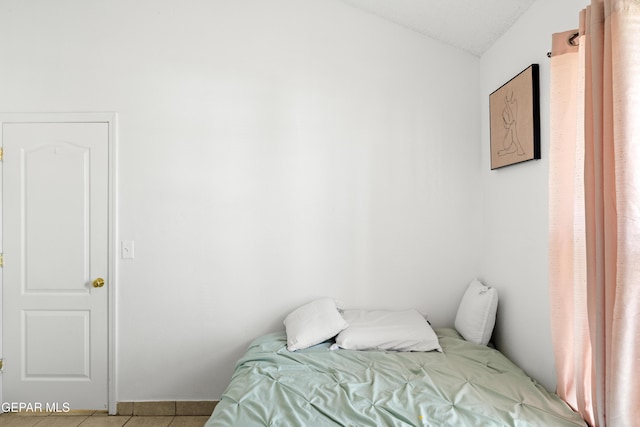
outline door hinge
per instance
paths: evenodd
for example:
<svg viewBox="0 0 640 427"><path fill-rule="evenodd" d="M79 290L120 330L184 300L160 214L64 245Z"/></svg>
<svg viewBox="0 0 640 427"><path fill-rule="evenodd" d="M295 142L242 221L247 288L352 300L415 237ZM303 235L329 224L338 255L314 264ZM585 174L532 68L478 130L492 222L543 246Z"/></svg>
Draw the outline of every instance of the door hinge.
<svg viewBox="0 0 640 427"><path fill-rule="evenodd" d="M4 148L0 147L0 161L4 160L3 159L3 149Z"/></svg>
<svg viewBox="0 0 640 427"><path fill-rule="evenodd" d="M3 254L0 253L0 267L3 267Z"/></svg>
<svg viewBox="0 0 640 427"><path fill-rule="evenodd" d="M3 367L3 359L0 359L0 372L2 371Z"/></svg>

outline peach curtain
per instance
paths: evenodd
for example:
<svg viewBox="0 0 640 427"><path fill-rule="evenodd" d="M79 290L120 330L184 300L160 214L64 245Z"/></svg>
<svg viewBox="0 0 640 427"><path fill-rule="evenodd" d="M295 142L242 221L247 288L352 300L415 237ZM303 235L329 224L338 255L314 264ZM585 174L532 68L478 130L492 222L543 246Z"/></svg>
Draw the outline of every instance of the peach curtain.
<svg viewBox="0 0 640 427"><path fill-rule="evenodd" d="M573 32L554 34L551 64L551 136L549 190L550 222L549 249L552 331L558 383L557 392L593 426L637 426L640 419L640 0L592 0L591 4L579 14L580 28L573 47L568 42Z"/></svg>

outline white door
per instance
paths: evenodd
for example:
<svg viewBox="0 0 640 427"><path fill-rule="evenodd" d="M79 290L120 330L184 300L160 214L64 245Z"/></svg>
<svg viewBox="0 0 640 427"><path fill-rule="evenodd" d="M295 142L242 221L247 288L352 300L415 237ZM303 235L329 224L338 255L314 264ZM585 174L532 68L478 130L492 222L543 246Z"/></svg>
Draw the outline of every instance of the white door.
<svg viewBox="0 0 640 427"><path fill-rule="evenodd" d="M2 248L4 264L2 270L2 345L4 363L2 383L4 402L20 402L47 410L107 409L108 398L109 180L109 123L2 123L2 140L4 158L2 164Z"/></svg>

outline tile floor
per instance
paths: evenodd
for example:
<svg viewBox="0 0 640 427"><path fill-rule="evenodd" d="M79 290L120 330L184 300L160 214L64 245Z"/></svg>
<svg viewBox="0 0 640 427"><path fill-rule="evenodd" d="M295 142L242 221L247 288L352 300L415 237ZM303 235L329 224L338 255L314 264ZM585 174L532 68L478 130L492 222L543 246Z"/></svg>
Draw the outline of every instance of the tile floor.
<svg viewBox="0 0 640 427"><path fill-rule="evenodd" d="M209 417L205 416L124 416L120 415L116 416L109 416L103 412L98 412L91 414L31 414L7 413L0 415L0 427L31 427L35 426L40 427L202 427Z"/></svg>

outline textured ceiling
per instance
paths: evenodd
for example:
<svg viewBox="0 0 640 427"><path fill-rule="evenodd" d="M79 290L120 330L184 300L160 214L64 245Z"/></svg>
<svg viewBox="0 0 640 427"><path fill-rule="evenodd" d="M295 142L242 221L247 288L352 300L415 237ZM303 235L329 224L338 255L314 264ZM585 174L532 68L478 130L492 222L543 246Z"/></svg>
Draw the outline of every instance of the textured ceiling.
<svg viewBox="0 0 640 427"><path fill-rule="evenodd" d="M342 0L343 2L433 38L462 49L478 56L482 55L536 0Z"/></svg>

